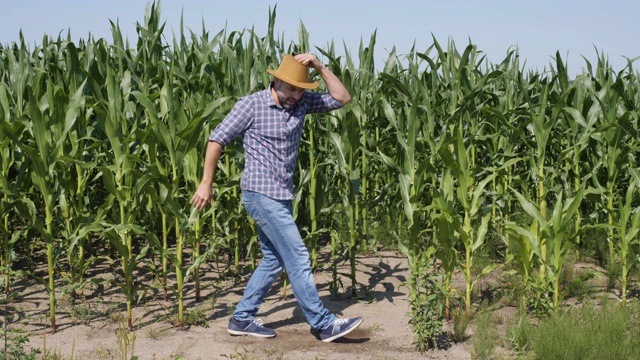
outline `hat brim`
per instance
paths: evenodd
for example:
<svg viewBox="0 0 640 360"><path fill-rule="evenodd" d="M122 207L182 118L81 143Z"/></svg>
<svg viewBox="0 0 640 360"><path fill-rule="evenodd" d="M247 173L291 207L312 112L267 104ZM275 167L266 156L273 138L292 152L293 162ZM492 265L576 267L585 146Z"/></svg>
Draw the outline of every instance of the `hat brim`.
<svg viewBox="0 0 640 360"><path fill-rule="evenodd" d="M285 74L280 73L276 70L270 69L265 70L270 74L279 79L287 83L300 88L310 90L316 89L319 85L318 81L301 82L293 79L289 77Z"/></svg>

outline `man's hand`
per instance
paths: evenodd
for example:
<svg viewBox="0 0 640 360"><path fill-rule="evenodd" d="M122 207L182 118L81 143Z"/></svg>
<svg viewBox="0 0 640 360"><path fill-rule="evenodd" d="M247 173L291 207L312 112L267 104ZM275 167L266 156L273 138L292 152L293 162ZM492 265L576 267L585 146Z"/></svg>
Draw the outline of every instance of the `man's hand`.
<svg viewBox="0 0 640 360"><path fill-rule="evenodd" d="M316 70L323 79L330 95L344 106L351 101L351 96L340 80L321 62L311 53L303 53L295 56L294 59L300 63Z"/></svg>
<svg viewBox="0 0 640 360"><path fill-rule="evenodd" d="M217 164L222 153L223 146L215 141L208 141L205 157L203 178L190 202L196 208L201 211L206 207L207 203L213 205L214 201L212 190L213 178Z"/></svg>
<svg viewBox="0 0 640 360"><path fill-rule="evenodd" d="M202 211L208 203L213 205L214 201L211 185L203 182L198 187L190 202L194 206L199 210Z"/></svg>
<svg viewBox="0 0 640 360"><path fill-rule="evenodd" d="M295 60L299 63L307 66L319 71L324 65L324 64L317 59L313 54L309 53L302 53L304 54L299 54L294 57Z"/></svg>

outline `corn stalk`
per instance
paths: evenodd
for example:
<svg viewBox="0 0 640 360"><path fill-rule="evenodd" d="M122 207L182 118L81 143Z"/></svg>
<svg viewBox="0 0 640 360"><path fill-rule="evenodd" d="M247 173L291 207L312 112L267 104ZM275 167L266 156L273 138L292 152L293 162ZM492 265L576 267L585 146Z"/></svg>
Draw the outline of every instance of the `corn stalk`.
<svg viewBox="0 0 640 360"><path fill-rule="evenodd" d="M346 110L345 114L341 116L342 133L332 132L329 135L330 139L334 146L339 173L341 174L346 185L341 191L343 207L347 213L349 231L348 252L351 270L350 275L352 286L351 290L352 296L356 296L358 286L356 276L356 267L355 258L357 250L358 242L356 237L357 233L357 212L356 205L360 196L361 176L356 165L359 148L360 147L359 126L356 114L351 110Z"/></svg>

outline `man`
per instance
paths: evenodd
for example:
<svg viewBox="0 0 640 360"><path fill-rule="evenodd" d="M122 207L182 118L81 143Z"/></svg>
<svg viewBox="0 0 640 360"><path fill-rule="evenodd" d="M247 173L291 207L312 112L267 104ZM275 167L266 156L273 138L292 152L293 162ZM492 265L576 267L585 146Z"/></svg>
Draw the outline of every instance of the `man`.
<svg viewBox="0 0 640 360"><path fill-rule="evenodd" d="M312 275L308 251L303 242L292 215L293 185L293 174L296 167L296 158L306 114L335 110L347 104L351 99L350 94L339 79L311 53L286 55L277 70L266 70L275 77L269 88L239 99L232 110L210 135L205 157L203 178L190 203L201 211L209 203L213 203L212 188L214 173L223 148L237 137L242 135L245 152L245 167L241 179L242 201L249 214L257 224L263 259L249 280L243 297L229 321L228 332L234 335L249 335L261 337L275 337L274 329L266 328L255 316L273 282L286 270L299 306L306 319L322 341L329 342L348 334L364 321L361 317L338 319L326 309L319 298ZM319 83L308 78L309 67L320 73L329 93L318 93L307 91L317 88Z"/></svg>

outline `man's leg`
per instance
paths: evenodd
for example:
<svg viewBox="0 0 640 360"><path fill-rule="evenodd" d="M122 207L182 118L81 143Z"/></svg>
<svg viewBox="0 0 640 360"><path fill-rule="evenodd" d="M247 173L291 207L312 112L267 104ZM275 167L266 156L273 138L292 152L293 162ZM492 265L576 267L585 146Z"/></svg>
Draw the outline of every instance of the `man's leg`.
<svg viewBox="0 0 640 360"><path fill-rule="evenodd" d="M271 248L271 245L262 231L258 228L259 239L263 256L262 260L250 278L245 289L242 299L237 306L232 316L238 320L254 320L259 308L262 304L266 295L273 283L279 276L282 272L282 267L280 261L275 253Z"/></svg>
<svg viewBox="0 0 640 360"><path fill-rule="evenodd" d="M285 268L295 296L301 310L311 327L317 330L327 329L337 318L325 308L319 298L311 270L308 251L301 237L293 218L291 201L275 200L257 193L243 192L243 200L245 206L265 236L264 241L268 250L273 250L274 257L280 259Z"/></svg>
<svg viewBox="0 0 640 360"><path fill-rule="evenodd" d="M262 326L262 321L255 318L259 308L262 304L266 295L273 283L283 271L282 262L263 231L258 227L258 235L263 256L258 266L249 279L242 298L229 321L228 332L234 335L248 335L262 337L273 337L277 335L274 330L266 327ZM243 195L244 206L251 215L255 214L255 203L250 196Z"/></svg>

